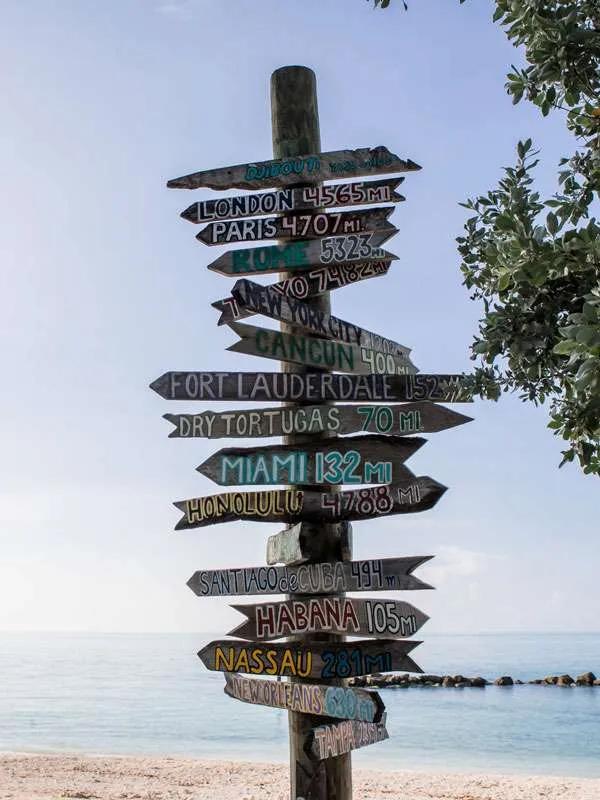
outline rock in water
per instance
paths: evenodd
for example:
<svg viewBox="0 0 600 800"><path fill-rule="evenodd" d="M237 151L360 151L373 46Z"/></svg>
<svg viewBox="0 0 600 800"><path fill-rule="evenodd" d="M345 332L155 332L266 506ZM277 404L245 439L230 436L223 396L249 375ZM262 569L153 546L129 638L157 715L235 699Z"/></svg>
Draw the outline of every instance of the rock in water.
<svg viewBox="0 0 600 800"><path fill-rule="evenodd" d="M563 675L558 678L557 683L558 686L571 686L574 682L573 678L570 675L566 674L568 675Z"/></svg>
<svg viewBox="0 0 600 800"><path fill-rule="evenodd" d="M513 686L514 684L512 677L508 676L504 676L497 678L493 683L498 686Z"/></svg>
<svg viewBox="0 0 600 800"><path fill-rule="evenodd" d="M589 686L594 685L594 681L596 680L596 675L592 672L587 672L577 676L576 683L579 686Z"/></svg>

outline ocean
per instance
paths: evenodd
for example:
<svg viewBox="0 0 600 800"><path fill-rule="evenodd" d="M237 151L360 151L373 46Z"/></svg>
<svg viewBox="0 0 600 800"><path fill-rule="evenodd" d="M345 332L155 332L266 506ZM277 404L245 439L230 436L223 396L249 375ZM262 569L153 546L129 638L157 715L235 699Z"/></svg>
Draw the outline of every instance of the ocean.
<svg viewBox="0 0 600 800"><path fill-rule="evenodd" d="M214 636L207 634L116 634L2 633L0 651L0 750L34 752L71 751L95 754L146 754L279 761L287 761L287 715L284 711L237 702L223 694L223 675L206 671L194 653ZM481 689L410 688L381 691L387 708L390 739L354 753L354 763L363 767L461 772L471 771L600 777L600 688L567 688L534 686L490 687ZM430 635L413 655L427 672L494 678L502 674L525 680L552 674L576 674L591 670L600 676L600 634Z"/></svg>

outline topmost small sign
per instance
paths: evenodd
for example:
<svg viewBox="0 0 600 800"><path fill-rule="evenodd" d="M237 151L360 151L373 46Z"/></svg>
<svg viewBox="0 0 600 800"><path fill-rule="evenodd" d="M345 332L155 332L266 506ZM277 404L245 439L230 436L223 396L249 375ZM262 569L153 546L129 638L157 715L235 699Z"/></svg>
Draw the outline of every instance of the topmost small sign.
<svg viewBox="0 0 600 800"><path fill-rule="evenodd" d="M385 147L379 146L374 148L362 148L354 150L343 150L239 165L198 172L167 181L167 187L193 189L199 188L226 189L234 188L247 189L256 189L346 178L420 170L420 166L409 159L404 161Z"/></svg>

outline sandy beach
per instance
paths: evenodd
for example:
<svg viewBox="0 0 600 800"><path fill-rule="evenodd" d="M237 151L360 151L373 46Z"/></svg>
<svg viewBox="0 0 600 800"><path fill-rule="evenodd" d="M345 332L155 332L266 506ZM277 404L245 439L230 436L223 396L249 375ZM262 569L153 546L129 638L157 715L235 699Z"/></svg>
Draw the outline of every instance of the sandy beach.
<svg viewBox="0 0 600 800"><path fill-rule="evenodd" d="M288 800L287 768L283 765L264 763L233 762L161 757L135 757L10 754L0 754L0 800L188 800ZM384 772L354 769L354 795L357 800L482 800L597 800L600 796L600 779L454 774L446 775L404 771Z"/></svg>

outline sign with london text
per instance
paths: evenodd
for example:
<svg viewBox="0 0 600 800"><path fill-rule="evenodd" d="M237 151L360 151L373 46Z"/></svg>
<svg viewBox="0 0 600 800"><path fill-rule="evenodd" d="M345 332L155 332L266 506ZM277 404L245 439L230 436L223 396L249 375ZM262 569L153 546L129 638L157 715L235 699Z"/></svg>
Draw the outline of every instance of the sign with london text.
<svg viewBox="0 0 600 800"><path fill-rule="evenodd" d="M389 179L289 188L278 191L271 191L254 194L220 198L195 202L181 213L181 217L195 224L275 214L285 214L291 211L304 210L319 210L327 208L344 207L382 203L397 203L405 200L404 196L395 191L399 184L404 181L404 176Z"/></svg>
<svg viewBox="0 0 600 800"><path fill-rule="evenodd" d="M228 347L228 351L291 363L295 363L318 369L324 369L354 374L415 374L418 370L408 356L394 353L386 353L359 345L299 334L287 333L232 321L230 328L240 337L238 341Z"/></svg>
<svg viewBox="0 0 600 800"><path fill-rule="evenodd" d="M280 240L311 239L383 230L390 226L388 219L394 208L392 206L358 211L327 212L298 214L273 217L260 217L253 219L211 222L196 235L196 239L210 246L275 239Z"/></svg>
<svg viewBox="0 0 600 800"><path fill-rule="evenodd" d="M270 287L255 283L246 279L239 279L233 287L232 294L241 305L253 311L276 320L286 322L320 336L382 352L406 356L410 353L410 349L393 341L315 308L304 302L272 290Z"/></svg>
<svg viewBox="0 0 600 800"><path fill-rule="evenodd" d="M230 521L245 520L271 522L321 521L325 523L369 519L400 514L421 512L434 506L448 488L427 476L421 476L395 484L330 493L311 490L288 489L245 492L235 492L201 497L175 502L174 506L184 514L175 526L175 530L187 530Z"/></svg>
<svg viewBox="0 0 600 800"><path fill-rule="evenodd" d="M293 566L267 566L196 571L186 583L198 597L282 594L337 594L348 592L391 590L398 591L431 589L434 588L412 574L418 567L430 560L432 555L353 561L312 563Z"/></svg>
<svg viewBox="0 0 600 800"><path fill-rule="evenodd" d="M228 251L209 264L207 269L229 276L238 276L248 274L266 274L278 272L302 273L316 268L335 264L342 265L395 260L397 256L382 247L384 243L397 232L397 228L391 226L380 231L329 237L316 240L294 240L278 245L272 245Z"/></svg>
<svg viewBox="0 0 600 800"><path fill-rule="evenodd" d="M346 720L342 722L318 726L311 731L310 748L312 755L319 760L336 757L371 744L386 740L390 737L384 724L352 720Z"/></svg>
<svg viewBox="0 0 600 800"><path fill-rule="evenodd" d="M374 640L358 640L346 643L317 643L313 642L293 643L261 643L232 640L217 640L209 643L198 652L198 656L207 669L214 671L232 672L254 675L277 676L330 680L399 670L407 672L422 672L421 668L407 655L422 642L409 640L378 639Z"/></svg>
<svg viewBox="0 0 600 800"><path fill-rule="evenodd" d="M378 693L355 688L296 683L249 678L233 673L225 673L225 693L231 697L251 704L260 705L314 715L320 715L329 717L370 722L378 722L384 713L385 707Z"/></svg>
<svg viewBox="0 0 600 800"><path fill-rule="evenodd" d="M429 400L435 402L472 402L472 395L465 385L464 375L455 374L377 375L359 375L315 373L247 372L195 372L171 371L164 374L149 385L164 399L175 400L285 402L373 402L396 402Z"/></svg>
<svg viewBox="0 0 600 800"><path fill-rule="evenodd" d="M361 436L332 439L300 445L274 445L246 448L225 448L210 456L196 469L217 484L225 486L290 484L297 485L384 484L409 479L413 475L402 464L425 443L425 439L418 437L399 437L368 434Z"/></svg>
<svg viewBox="0 0 600 800"><path fill-rule="evenodd" d="M292 276L269 286L275 291L301 300L364 280L387 274L391 261L375 261L355 264L338 265L338 264L313 269L308 272ZM221 315L218 321L219 325L228 324L253 315L252 311L238 304L234 297L231 296L211 303L213 307L220 311Z"/></svg>
<svg viewBox="0 0 600 800"><path fill-rule="evenodd" d="M339 435L358 433L390 434L398 436L436 432L470 422L472 418L454 411L437 403L425 402L398 404L382 404L282 407L224 411L206 411L196 414L165 414L164 416L175 428L169 433L169 438L258 438L305 434L325 433Z"/></svg>
<svg viewBox="0 0 600 800"><path fill-rule="evenodd" d="M374 598L364 599L334 596L325 596L252 605L233 605L232 607L247 617L245 621L230 631L227 635L249 640L271 640L312 633L329 633L380 638L401 638L413 636L428 619L427 615L407 602Z"/></svg>
<svg viewBox="0 0 600 800"><path fill-rule="evenodd" d="M353 150L341 150L232 166L197 172L167 181L167 188L197 189L201 188L224 189L236 188L243 189L258 189L311 182L318 183L323 181L420 170L420 166L411 160L400 158L385 147L380 146L372 148L361 148Z"/></svg>

